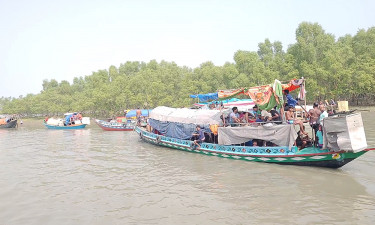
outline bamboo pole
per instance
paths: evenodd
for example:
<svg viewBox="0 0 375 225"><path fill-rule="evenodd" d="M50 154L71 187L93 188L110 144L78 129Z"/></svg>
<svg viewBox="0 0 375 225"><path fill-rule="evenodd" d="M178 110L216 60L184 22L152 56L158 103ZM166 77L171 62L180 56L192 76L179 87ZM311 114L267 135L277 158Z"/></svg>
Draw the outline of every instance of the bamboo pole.
<svg viewBox="0 0 375 225"><path fill-rule="evenodd" d="M307 108L306 101L307 95L306 97L306 93L305 89L306 91L305 79L303 82L303 87L304 91L303 89L304 93L304 104L305 108ZM306 120L307 118L307 113L305 118Z"/></svg>

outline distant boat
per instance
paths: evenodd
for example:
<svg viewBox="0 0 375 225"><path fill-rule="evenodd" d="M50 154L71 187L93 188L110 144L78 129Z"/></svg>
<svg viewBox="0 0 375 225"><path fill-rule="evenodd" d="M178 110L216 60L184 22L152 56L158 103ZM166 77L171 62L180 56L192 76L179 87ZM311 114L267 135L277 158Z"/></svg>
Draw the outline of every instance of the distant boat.
<svg viewBox="0 0 375 225"><path fill-rule="evenodd" d="M18 124L17 121L18 120L13 120L7 123L4 123L0 124L0 128L16 128Z"/></svg>
<svg viewBox="0 0 375 225"><path fill-rule="evenodd" d="M82 117L80 114L76 113L66 113L64 119L58 118L59 119L51 118L46 118L44 122L44 125L49 129L60 129L58 130L65 129L82 129L86 127L86 125L90 125L90 118L88 117Z"/></svg>
<svg viewBox="0 0 375 225"><path fill-rule="evenodd" d="M122 123L115 121L117 122L109 122L101 120L96 119L95 121L99 127L100 127L104 130L109 131L133 131L135 127L133 123Z"/></svg>

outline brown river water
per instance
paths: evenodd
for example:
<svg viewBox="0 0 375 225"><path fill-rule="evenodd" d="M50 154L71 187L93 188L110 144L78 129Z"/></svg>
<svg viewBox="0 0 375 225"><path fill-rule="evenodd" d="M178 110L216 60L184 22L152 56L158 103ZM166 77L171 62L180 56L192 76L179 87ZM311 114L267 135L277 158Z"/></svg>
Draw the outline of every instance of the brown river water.
<svg viewBox="0 0 375 225"><path fill-rule="evenodd" d="M26 120L16 129L0 130L0 225L83 224L324 224L375 224L375 151L370 152L339 169L287 166L227 159L169 149L142 142L136 132L118 132L102 131L94 122L84 130L48 130L42 125L42 121ZM368 145L375 148L375 131L374 110L362 112Z"/></svg>

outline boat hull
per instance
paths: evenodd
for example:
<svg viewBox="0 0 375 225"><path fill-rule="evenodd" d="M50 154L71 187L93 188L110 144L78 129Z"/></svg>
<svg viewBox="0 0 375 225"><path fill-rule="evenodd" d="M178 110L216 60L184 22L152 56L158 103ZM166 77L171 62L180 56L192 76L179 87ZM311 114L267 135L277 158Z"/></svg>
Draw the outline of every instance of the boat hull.
<svg viewBox="0 0 375 225"><path fill-rule="evenodd" d="M17 121L18 120L13 120L9 122L10 123L0 125L0 128L16 128L18 124Z"/></svg>
<svg viewBox="0 0 375 225"><path fill-rule="evenodd" d="M100 120L96 120L97 125L101 128L106 131L133 131L134 129L134 125L129 125L123 126L123 125L119 123L114 123L117 125L114 125L110 123Z"/></svg>
<svg viewBox="0 0 375 225"><path fill-rule="evenodd" d="M343 151L337 152L331 152L327 150L321 150L317 148L309 148L304 150L298 151L292 149L290 150L280 147L262 147L240 146L226 146L208 143L202 143L201 148L195 149L192 146L192 141L176 139L154 134L146 131L136 126L136 131L139 135L141 139L147 142L161 146L167 147L180 150L225 158L236 159L248 161L271 163L286 165L308 166L334 168L339 168L369 151L375 149L367 149L356 153Z"/></svg>
<svg viewBox="0 0 375 225"><path fill-rule="evenodd" d="M49 125L45 123L44 124L48 129L63 130L69 130L80 129L84 129L86 126L86 124L68 125L70 126L61 126Z"/></svg>

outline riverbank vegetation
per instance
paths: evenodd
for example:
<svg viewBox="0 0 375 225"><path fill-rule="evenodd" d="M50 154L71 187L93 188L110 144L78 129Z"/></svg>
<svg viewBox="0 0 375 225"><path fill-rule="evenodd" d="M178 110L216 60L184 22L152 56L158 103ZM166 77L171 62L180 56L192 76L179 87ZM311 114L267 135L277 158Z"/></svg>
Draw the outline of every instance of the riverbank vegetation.
<svg viewBox="0 0 375 225"><path fill-rule="evenodd" d="M375 95L375 27L359 30L354 36L348 35L336 38L331 34L326 32L318 23L302 22L296 30L296 42L285 49L280 41L272 42L268 39L258 45L258 51L251 51L239 50L234 53L234 63L226 63L220 67L210 62L205 62L196 68L191 68L164 61L158 62L154 60L147 62L127 61L118 67L110 66L108 70L100 70L84 77L74 77L72 84L64 80L59 82L54 79L43 81L43 88L39 94L30 94L16 98L0 97L0 113L31 115L40 114L57 115L71 111L80 111L86 114L107 116L120 114L124 109L139 108L153 108L159 105L178 107L189 106L195 101L189 98L190 94L206 93L215 92L220 89L228 89L272 83L274 79L285 81L295 78L303 77L307 79L306 86L308 102L327 99L346 100L352 105L374 105Z"/></svg>

